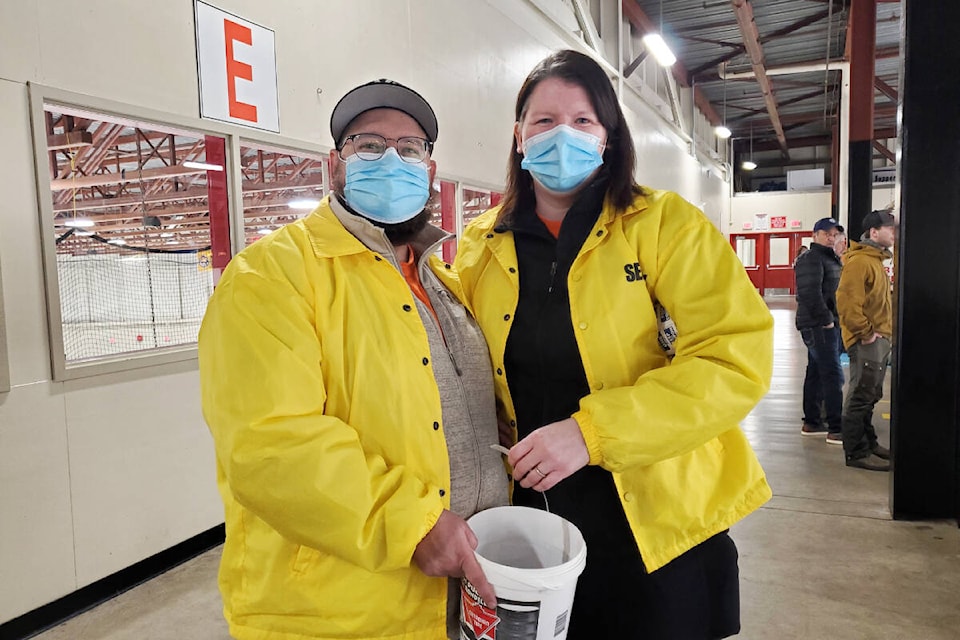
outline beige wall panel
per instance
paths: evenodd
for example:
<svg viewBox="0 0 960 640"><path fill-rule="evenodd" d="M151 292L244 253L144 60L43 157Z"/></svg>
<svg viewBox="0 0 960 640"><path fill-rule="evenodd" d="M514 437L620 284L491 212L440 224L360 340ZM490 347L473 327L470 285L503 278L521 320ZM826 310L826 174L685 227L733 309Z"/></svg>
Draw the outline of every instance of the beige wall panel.
<svg viewBox="0 0 960 640"><path fill-rule="evenodd" d="M0 50L0 80L23 82L36 79L39 74L41 60L38 33L38 13L37 3L33 1L5 0L0 3Z"/></svg>
<svg viewBox="0 0 960 640"><path fill-rule="evenodd" d="M0 174L3 178L3 224L0 228L0 260L2 264L3 289L11 386L50 379L46 311L33 160L33 150L30 132L27 90L25 84L0 81L0 135L3 151L0 155Z"/></svg>
<svg viewBox="0 0 960 640"><path fill-rule="evenodd" d="M189 0L170 0L162 2L146 2L123 0L28 0L23 4L36 5L39 19L40 75L31 79L45 85L177 114L195 117L199 114L193 14L193 3Z"/></svg>
<svg viewBox="0 0 960 640"><path fill-rule="evenodd" d="M64 401L57 384L39 383L15 388L8 394L0 395L0 623L73 591L76 587L69 487L68 449L64 417Z"/></svg>
<svg viewBox="0 0 960 640"><path fill-rule="evenodd" d="M75 526L78 586L83 586L174 545L220 523L224 519L215 483L215 465L211 438L201 418L196 370L130 379L130 373L114 380L65 382L69 434L70 470Z"/></svg>

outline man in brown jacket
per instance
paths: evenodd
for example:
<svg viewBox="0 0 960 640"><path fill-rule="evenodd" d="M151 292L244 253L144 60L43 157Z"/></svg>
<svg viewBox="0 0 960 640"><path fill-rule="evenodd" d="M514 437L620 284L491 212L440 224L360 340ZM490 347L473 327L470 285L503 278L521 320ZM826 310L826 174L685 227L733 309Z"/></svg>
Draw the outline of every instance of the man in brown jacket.
<svg viewBox="0 0 960 640"><path fill-rule="evenodd" d="M892 257L890 250L896 237L896 218L888 211L871 211L863 220L864 235L859 243L852 243L846 254L837 294L837 301L843 342L850 356L850 378L842 416L842 437L847 466L877 471L890 471L890 450L878 444L876 431L872 424L873 409L882 396L882 387L891 352L892 310L890 281L883 267L883 261Z"/></svg>

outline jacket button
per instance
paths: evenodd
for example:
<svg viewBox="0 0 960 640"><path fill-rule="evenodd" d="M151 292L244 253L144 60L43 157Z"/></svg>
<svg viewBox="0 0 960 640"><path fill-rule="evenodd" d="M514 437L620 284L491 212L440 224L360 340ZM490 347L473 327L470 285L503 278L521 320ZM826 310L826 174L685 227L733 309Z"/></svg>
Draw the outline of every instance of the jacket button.
<svg viewBox="0 0 960 640"><path fill-rule="evenodd" d="M511 420L510 422L510 426L512 427L516 427L516 422L515 420Z"/></svg>
<svg viewBox="0 0 960 640"><path fill-rule="evenodd" d="M585 322L582 322L578 325L581 330L586 330L588 326L589 325Z"/></svg>
<svg viewBox="0 0 960 640"><path fill-rule="evenodd" d="M499 375L503 375L501 374L503 373L501 368L497 368L496 372L498 376Z"/></svg>
<svg viewBox="0 0 960 640"><path fill-rule="evenodd" d="M627 493L624 493L623 498L625 502L632 502L633 500L633 494L629 492L625 492Z"/></svg>
<svg viewBox="0 0 960 640"><path fill-rule="evenodd" d="M433 428L436 432L437 429L438 431L440 427L439 422L435 421L434 423L433 421Z"/></svg>
<svg viewBox="0 0 960 640"><path fill-rule="evenodd" d="M602 382L597 382L594 386L594 390L596 390L598 391L603 389L604 387L604 383Z"/></svg>
<svg viewBox="0 0 960 640"><path fill-rule="evenodd" d="M447 269L451 269L452 267L452 265L448 263L445 263L444 266Z"/></svg>
<svg viewBox="0 0 960 640"><path fill-rule="evenodd" d="M440 489L439 491L439 495L442 497L446 495L446 493L444 489Z"/></svg>
<svg viewBox="0 0 960 640"><path fill-rule="evenodd" d="M423 365L428 365L429 361L430 360L426 357L425 356L422 360Z"/></svg>
<svg viewBox="0 0 960 640"><path fill-rule="evenodd" d="M495 236L491 233L490 233L486 235L486 239L487 238L489 239L494 237Z"/></svg>
<svg viewBox="0 0 960 640"><path fill-rule="evenodd" d="M374 256L376 261L382 261L382 258L378 255L376 255Z"/></svg>
<svg viewBox="0 0 960 640"><path fill-rule="evenodd" d="M596 232L596 236L599 237L603 235L603 230L599 230Z"/></svg>
<svg viewBox="0 0 960 640"><path fill-rule="evenodd" d="M516 273L516 269L513 267L509 267L509 269L508 269L510 273Z"/></svg>
<svg viewBox="0 0 960 640"><path fill-rule="evenodd" d="M582 276L578 273L577 273L573 275L572 278L575 282L579 282L580 281Z"/></svg>
<svg viewBox="0 0 960 640"><path fill-rule="evenodd" d="M509 321L510 317L510 314L505 314L503 318L505 321Z"/></svg>
<svg viewBox="0 0 960 640"><path fill-rule="evenodd" d="M410 312L412 308L411 305L407 304L404 304L402 308L403 308L404 311L409 312Z"/></svg>

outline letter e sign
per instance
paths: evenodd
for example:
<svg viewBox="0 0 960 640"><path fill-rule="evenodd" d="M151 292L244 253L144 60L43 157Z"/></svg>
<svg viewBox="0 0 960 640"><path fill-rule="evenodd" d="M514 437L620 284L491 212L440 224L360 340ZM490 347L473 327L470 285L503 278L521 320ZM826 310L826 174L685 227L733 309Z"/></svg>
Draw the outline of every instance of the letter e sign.
<svg viewBox="0 0 960 640"><path fill-rule="evenodd" d="M201 117L279 133L278 98L274 31L270 30L223 11L204 2L195 0L195 13Z"/></svg>

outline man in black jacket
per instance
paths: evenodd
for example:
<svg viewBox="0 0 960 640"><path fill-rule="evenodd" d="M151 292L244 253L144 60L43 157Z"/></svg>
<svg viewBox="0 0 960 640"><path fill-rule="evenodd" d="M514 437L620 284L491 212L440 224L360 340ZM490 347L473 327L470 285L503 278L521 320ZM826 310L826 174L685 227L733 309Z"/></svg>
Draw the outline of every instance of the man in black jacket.
<svg viewBox="0 0 960 640"><path fill-rule="evenodd" d="M836 300L836 293L840 278L842 263L834 251L834 244L839 234L839 225L834 218L823 218L815 223L810 250L799 257L795 264L797 310L796 325L807 348L808 358L803 390L803 422L800 434L807 436L826 436L827 443L842 445L841 427L843 374L840 362L840 331ZM821 417L821 404L825 408L826 426Z"/></svg>

